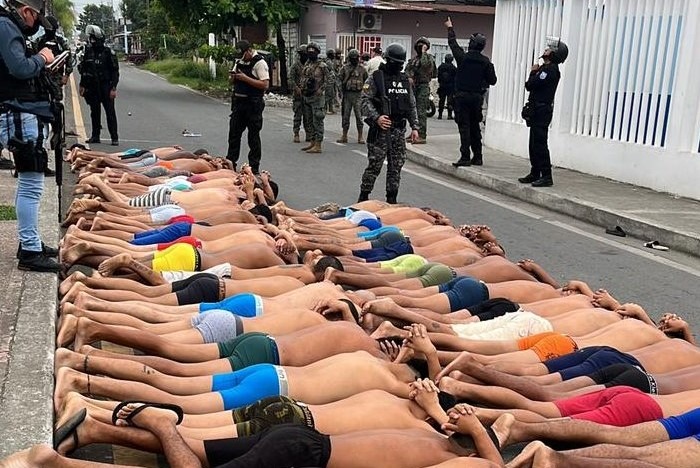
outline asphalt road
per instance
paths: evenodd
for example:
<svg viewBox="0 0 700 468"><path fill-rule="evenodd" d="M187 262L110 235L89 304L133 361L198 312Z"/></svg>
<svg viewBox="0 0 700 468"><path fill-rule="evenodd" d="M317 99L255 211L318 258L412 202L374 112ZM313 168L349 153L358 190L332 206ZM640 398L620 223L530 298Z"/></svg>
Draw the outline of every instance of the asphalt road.
<svg viewBox="0 0 700 468"><path fill-rule="evenodd" d="M404 169L399 201L417 206L431 206L447 214L456 223L488 224L500 239L510 259L533 258L560 280L579 279L586 281L594 288L604 287L622 302L638 302L654 317L666 310L682 314L695 327L700 326L700 313L696 307L696 290L700 273L700 259L672 252L661 257L637 247L642 243L630 238L619 240L601 237L599 228L465 183L433 172L408 162ZM205 148L212 154L226 154L228 123L228 104L168 83L161 78L130 66L123 66L117 105L122 149L178 144L190 149ZM366 163L366 149L363 145L334 143L339 134L339 117L331 116L326 119L326 138L323 154L311 155L299 151L300 145L291 142L291 109L267 107L264 117L262 169L268 169L281 188L280 198L292 207L309 208L328 201L349 204L356 200L361 175ZM429 139L457 131L452 121L440 120L429 119ZM108 450L97 449L81 454L88 459L114 460ZM384 172L377 181L373 195L378 198L384 197ZM89 133L89 113L83 101L82 111ZM202 134L194 138L181 136L184 129ZM244 142L240 164L246 160L247 149ZM95 145L95 148L110 151L112 147ZM356 135L351 127L351 142ZM105 128L102 138L108 140Z"/></svg>
<svg viewBox="0 0 700 468"><path fill-rule="evenodd" d="M621 300L640 303L653 315L671 310L685 316L693 325L700 326L700 313L696 306L696 290L700 273L700 259L676 254L661 257L635 247L641 243L626 239L621 242L600 237L598 228L464 183L409 163L404 168L399 201L418 206L432 206L446 213L456 223L481 223L490 225L503 244L510 259L531 258L539 262L559 280L582 279L595 288L604 287ZM124 65L117 106L122 147L151 147L164 144L179 144L192 149L203 147L213 153L226 154L228 119L228 104L170 84L155 75ZM280 197L292 206L306 208L328 201L349 204L356 200L360 178L366 162L366 147L356 144L341 145L334 143L339 131L338 116L328 116L324 154L310 155L298 150L301 145L291 143L291 109L268 107L265 111L265 123L263 131L263 169L269 169L282 188ZM429 119L429 137L456 131L453 121L433 119ZM383 172L376 184L373 195L380 199L384 196ZM181 135L183 129L201 133L202 137L188 138ZM240 163L245 161L247 150L244 142ZM83 107L87 126L89 122L87 110ZM355 130L351 127L351 142Z"/></svg>

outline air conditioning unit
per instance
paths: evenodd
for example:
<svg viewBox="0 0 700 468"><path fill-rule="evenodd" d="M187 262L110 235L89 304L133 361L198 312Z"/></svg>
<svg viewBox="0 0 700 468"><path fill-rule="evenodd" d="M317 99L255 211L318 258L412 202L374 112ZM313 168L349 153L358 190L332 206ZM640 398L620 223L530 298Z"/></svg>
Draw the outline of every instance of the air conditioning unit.
<svg viewBox="0 0 700 468"><path fill-rule="evenodd" d="M377 31L381 30L382 22L382 17L380 14L363 12L360 16L360 22L359 29L363 31Z"/></svg>

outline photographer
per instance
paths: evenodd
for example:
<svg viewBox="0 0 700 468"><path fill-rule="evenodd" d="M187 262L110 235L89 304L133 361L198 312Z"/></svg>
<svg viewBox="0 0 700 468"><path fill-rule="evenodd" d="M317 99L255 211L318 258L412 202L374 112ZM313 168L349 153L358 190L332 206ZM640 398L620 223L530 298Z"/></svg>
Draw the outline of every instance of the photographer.
<svg viewBox="0 0 700 468"><path fill-rule="evenodd" d="M51 26L40 13L43 7L43 0L6 0L7 7L0 7L0 144L10 149L13 155L18 176L16 207L18 223L18 235L20 243L18 251L18 269L45 272L58 272L61 266L49 257L57 255L58 251L43 244L38 233L39 203L42 195L48 156L43 146L42 124L53 118L47 90L43 89L38 79L44 68L55 59L50 49L44 48L34 55L27 50L27 38L35 34L42 24L46 29Z"/></svg>
<svg viewBox="0 0 700 468"><path fill-rule="evenodd" d="M386 62L380 66L379 70L373 73L364 84L361 96L362 114L370 127L367 140L368 152L368 165L363 174L358 202L367 201L386 158L388 162L386 180L386 201L396 205L400 181L401 171L406 159L406 142L405 137L407 119L412 130L408 141L414 142L419 138L418 131L419 125L415 98L407 74L401 71L406 60L406 48L395 43L388 46L384 55Z"/></svg>
<svg viewBox="0 0 700 468"><path fill-rule="evenodd" d="M247 129L249 150L248 161L254 174L258 174L261 158L261 147L260 132L263 126L264 94L269 86L269 70L268 65L261 55L254 51L248 41L242 40L235 45L241 57L230 72L229 79L234 88L232 95L227 157L233 164L235 168L240 155L241 140L243 132Z"/></svg>

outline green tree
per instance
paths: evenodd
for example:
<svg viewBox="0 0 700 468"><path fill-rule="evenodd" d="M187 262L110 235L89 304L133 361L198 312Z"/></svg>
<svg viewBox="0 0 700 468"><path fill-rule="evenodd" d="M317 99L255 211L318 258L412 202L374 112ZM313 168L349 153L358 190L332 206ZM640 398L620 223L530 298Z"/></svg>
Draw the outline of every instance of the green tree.
<svg viewBox="0 0 700 468"><path fill-rule="evenodd" d="M120 7L123 17L131 22L131 31L140 31L148 27L149 0L122 0Z"/></svg>
<svg viewBox="0 0 700 468"><path fill-rule="evenodd" d="M75 25L75 19L74 6L72 0L53 0L50 5L50 13L57 18L63 30L66 37L70 37L72 35Z"/></svg>
<svg viewBox="0 0 700 468"><path fill-rule="evenodd" d="M83 11L79 16L78 27L81 32L84 32L86 27L91 24L95 25L100 27L108 40L114 35L115 19L114 12L111 6L107 5L102 5L89 4L84 7Z"/></svg>

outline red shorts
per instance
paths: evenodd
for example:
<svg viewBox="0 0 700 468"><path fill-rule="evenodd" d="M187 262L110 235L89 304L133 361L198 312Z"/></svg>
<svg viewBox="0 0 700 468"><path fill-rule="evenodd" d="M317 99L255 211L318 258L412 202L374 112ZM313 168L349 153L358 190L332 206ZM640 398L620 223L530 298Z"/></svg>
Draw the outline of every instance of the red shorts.
<svg viewBox="0 0 700 468"><path fill-rule="evenodd" d="M622 427L663 418L663 413L661 408L651 396L635 388L623 386L617 386L591 393L553 402L559 410L562 416L591 421L602 424Z"/></svg>
<svg viewBox="0 0 700 468"><path fill-rule="evenodd" d="M202 244L200 240L192 236L185 236L179 238L174 241L167 243L163 243L157 244L157 250L164 250L170 247L175 244L180 243L186 243L191 245L196 248L201 248Z"/></svg>
<svg viewBox="0 0 700 468"><path fill-rule="evenodd" d="M168 224L173 224L179 222L185 222L190 224L194 224L195 220L192 216L188 215L178 215L180 216L175 216L171 218L168 220Z"/></svg>

